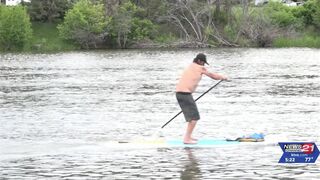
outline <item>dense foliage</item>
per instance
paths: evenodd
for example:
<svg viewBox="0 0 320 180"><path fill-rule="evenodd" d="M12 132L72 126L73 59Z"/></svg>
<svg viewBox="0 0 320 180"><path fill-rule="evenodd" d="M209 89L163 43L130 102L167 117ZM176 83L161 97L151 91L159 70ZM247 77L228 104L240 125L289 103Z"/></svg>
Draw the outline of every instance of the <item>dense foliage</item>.
<svg viewBox="0 0 320 180"><path fill-rule="evenodd" d="M0 5L0 49L3 50L21 50L28 45L32 36L32 32L30 20L25 8L21 6L9 7L4 6Z"/></svg>
<svg viewBox="0 0 320 180"><path fill-rule="evenodd" d="M318 29L317 30L319 33L320 31L320 0L309 0L302 6L297 7L299 8L293 9L293 13L297 18L301 18L304 23L305 26L313 26Z"/></svg>
<svg viewBox="0 0 320 180"><path fill-rule="evenodd" d="M135 41L139 41L145 39L150 39L154 38L152 37L156 31L156 26L148 19L139 16L139 13L143 13L143 9L139 8L134 4L130 2L128 2L119 6L118 10L117 11L114 15L112 21L113 26L112 31L114 37L116 37L118 47L125 48L126 48L128 43L132 43Z"/></svg>
<svg viewBox="0 0 320 180"><path fill-rule="evenodd" d="M46 27L57 27L54 31L59 31L59 37L70 43L83 48L121 48L144 47L212 47L227 46L236 47L257 46L261 47L278 45L285 46L303 46L309 43L311 47L318 47L320 30L320 0L304 0L302 5L296 6L289 6L283 3L270 1L266 4L255 6L252 0L209 1L205 0L91 0L51 0L45 1L33 0L25 5L33 24L37 24L34 28L41 28L41 23ZM22 29L8 28L17 24L12 18L20 14L12 12L17 8L7 7L2 7L6 11L0 12L12 15L2 15L2 19L9 17L2 21L1 36L1 42L5 42L6 48L2 45L3 49L12 49L19 46L12 44L19 44L20 49L30 36L31 30L23 30L25 26L21 25ZM26 37L18 36L5 36L3 31L11 31L5 33L16 33L21 30L26 32ZM49 44L50 37L45 37L46 33L42 33L42 39L36 40L37 44ZM29 17L24 14L20 21L29 22ZM55 32L48 31L48 35ZM47 24L53 22L52 26ZM18 5L17 9L22 8Z"/></svg>
<svg viewBox="0 0 320 180"><path fill-rule="evenodd" d="M62 37L67 40L71 40L75 42L84 48L97 48L98 44L101 43L108 32L106 30L110 22L110 18L107 18L104 14L104 7L100 4L94 4L87 0L81 0L75 4L73 8L68 11L62 24L58 26L59 31L61 36Z"/></svg>
<svg viewBox="0 0 320 180"><path fill-rule="evenodd" d="M76 0L33 0L29 3L28 1L24 3L27 7L30 17L32 21L49 22L54 22L61 21L63 18L67 10L72 7L72 6L75 1Z"/></svg>

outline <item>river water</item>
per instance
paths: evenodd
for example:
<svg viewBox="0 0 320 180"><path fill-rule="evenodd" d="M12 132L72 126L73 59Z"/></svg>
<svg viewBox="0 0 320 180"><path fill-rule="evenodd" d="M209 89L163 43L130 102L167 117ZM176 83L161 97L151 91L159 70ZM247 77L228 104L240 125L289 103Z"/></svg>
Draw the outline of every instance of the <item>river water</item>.
<svg viewBox="0 0 320 180"><path fill-rule="evenodd" d="M221 83L197 102L201 117L193 135L198 138L230 138L261 131L266 135L266 142L211 148L161 148L114 147L107 142L153 137L160 127L180 110L176 101L174 91L176 83L182 71L192 60L199 50L169 50L165 51L145 50L74 52L51 54L0 54L0 179L219 179L320 179L320 159L314 164L278 164L282 153L281 148L276 144L280 141L300 141L315 142L320 147L320 73L320 49L309 49L291 48L289 49L201 49L207 56L211 71L227 75L231 81ZM186 124L182 116L178 116L161 131L165 138L170 139L182 138ZM204 76L194 96L199 96L217 82Z"/></svg>

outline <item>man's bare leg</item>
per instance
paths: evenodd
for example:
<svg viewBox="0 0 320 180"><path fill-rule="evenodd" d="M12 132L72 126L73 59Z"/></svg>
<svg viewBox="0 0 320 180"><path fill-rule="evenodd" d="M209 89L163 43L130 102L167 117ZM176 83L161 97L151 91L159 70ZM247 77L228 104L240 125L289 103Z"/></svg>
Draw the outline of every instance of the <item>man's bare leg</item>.
<svg viewBox="0 0 320 180"><path fill-rule="evenodd" d="M193 138L192 137L192 133L196 125L197 121L196 120L192 120L189 122L188 123L186 131L186 134L185 134L183 142L186 144L195 144L198 142Z"/></svg>

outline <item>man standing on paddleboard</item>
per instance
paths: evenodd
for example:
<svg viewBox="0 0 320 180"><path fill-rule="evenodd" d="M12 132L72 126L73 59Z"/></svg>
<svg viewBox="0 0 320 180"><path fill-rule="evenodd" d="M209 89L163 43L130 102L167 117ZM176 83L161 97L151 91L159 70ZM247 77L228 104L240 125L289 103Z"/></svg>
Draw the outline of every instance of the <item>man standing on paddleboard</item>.
<svg viewBox="0 0 320 180"><path fill-rule="evenodd" d="M198 140L192 137L192 133L195 127L197 122L200 118L197 106L193 98L192 94L196 89L200 81L203 74L213 79L218 80L227 80L227 77L216 73L210 72L203 65L207 64L206 55L200 52L194 59L192 64L187 67L184 71L176 87L176 97L180 107L181 107L183 113L186 121L188 122L185 135L183 141L186 144L196 144Z"/></svg>

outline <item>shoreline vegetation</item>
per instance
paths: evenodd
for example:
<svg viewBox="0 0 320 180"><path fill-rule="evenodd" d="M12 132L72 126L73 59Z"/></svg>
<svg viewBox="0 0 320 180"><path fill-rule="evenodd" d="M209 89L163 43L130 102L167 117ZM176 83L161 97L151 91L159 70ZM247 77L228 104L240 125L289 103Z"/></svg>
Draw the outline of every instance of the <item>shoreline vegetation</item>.
<svg viewBox="0 0 320 180"><path fill-rule="evenodd" d="M280 2L269 1L267 4L255 5L253 1L248 0L212 1L197 0L174 1L150 0L52 0L45 1L32 0L31 2L16 6L8 6L0 5L0 52L54 52L78 50L125 49L142 49L197 48L234 47L274 47L278 48L287 47L297 47L320 48L320 0L307 0L301 1L302 5L292 7Z"/></svg>

